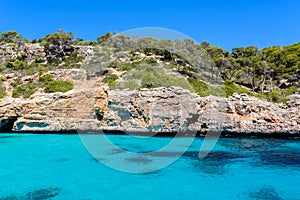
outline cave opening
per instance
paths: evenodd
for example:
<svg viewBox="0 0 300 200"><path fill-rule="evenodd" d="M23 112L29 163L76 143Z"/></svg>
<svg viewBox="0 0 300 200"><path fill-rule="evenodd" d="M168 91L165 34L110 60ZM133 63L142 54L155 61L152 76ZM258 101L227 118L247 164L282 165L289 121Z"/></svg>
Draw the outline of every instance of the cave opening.
<svg viewBox="0 0 300 200"><path fill-rule="evenodd" d="M15 121L17 121L18 118L16 117L10 117L6 119L5 119L0 122L0 132L10 132L14 129L13 128Z"/></svg>

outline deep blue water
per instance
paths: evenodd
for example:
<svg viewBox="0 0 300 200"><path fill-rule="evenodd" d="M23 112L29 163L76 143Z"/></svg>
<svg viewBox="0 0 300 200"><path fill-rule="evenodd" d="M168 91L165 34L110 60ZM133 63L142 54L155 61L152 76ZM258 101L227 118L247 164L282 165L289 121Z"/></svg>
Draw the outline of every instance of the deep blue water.
<svg viewBox="0 0 300 200"><path fill-rule="evenodd" d="M41 135L27 134L0 134L0 200L53 199L143 199L235 199L257 199L261 200L300 199L300 140L268 139L223 138L219 140L213 151L203 159L198 158L199 148L203 142L203 138L197 138L189 149L172 165L155 172L144 174L131 174L122 172L109 168L91 156L82 143L78 135L57 135L45 134ZM128 136L110 135L110 139L123 148L133 151L147 151L170 142L171 138L153 138L141 139ZM131 164L135 163L142 166L160 157L170 157L176 155L176 149L159 155L155 154L147 160L135 159L130 159ZM119 153L115 151L109 153Z"/></svg>

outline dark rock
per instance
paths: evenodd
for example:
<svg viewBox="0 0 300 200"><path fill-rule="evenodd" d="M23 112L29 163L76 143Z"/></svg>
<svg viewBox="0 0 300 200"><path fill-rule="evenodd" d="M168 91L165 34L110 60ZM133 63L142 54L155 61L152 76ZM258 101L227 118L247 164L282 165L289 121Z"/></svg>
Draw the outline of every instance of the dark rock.
<svg viewBox="0 0 300 200"><path fill-rule="evenodd" d="M300 167L300 155L299 151L295 150L296 151L289 151L285 152L279 151L262 151L259 153L259 157L261 161L260 165L267 165L271 166L273 165L285 167L289 166Z"/></svg>
<svg viewBox="0 0 300 200"><path fill-rule="evenodd" d="M256 191L250 192L248 193L248 197L255 200L283 200L283 199L278 193L275 188L265 186L267 187L263 187Z"/></svg>

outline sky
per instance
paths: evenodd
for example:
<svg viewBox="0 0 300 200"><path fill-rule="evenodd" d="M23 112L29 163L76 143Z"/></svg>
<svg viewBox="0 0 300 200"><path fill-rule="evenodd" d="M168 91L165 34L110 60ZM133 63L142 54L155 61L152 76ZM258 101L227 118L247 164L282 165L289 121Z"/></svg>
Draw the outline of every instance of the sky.
<svg viewBox="0 0 300 200"><path fill-rule="evenodd" d="M0 32L11 30L15 30L20 33L26 38L31 39L44 37L46 34L54 32L61 28L72 32L78 37L88 40L93 40L109 31L123 32L134 28L151 27L158 27L171 29L187 35L198 42L204 41L208 41L212 44L230 50L235 47L248 46L257 46L260 48L277 45L282 46L300 42L300 1L296 0L200 0L196 1L189 0L173 1L168 0L128 1L108 0L104 1L96 0L87 1L53 0L14 0L0 0Z"/></svg>

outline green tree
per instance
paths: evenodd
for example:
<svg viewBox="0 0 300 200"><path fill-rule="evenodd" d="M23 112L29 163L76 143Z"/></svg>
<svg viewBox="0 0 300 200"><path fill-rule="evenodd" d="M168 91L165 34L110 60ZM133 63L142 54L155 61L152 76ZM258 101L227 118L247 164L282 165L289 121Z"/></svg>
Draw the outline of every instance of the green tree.
<svg viewBox="0 0 300 200"><path fill-rule="evenodd" d="M102 44L109 39L114 35L117 33L113 32L108 32L104 35L100 35L102 36L97 37L97 42L101 44Z"/></svg>
<svg viewBox="0 0 300 200"><path fill-rule="evenodd" d="M57 46L63 45L67 45L73 40L74 36L75 35L71 32L65 32L64 29L61 29L54 33L46 35L46 37L42 39L42 41L46 41L48 44L59 45Z"/></svg>
<svg viewBox="0 0 300 200"><path fill-rule="evenodd" d="M0 42L3 43L15 43L21 41L22 37L22 35L13 30L12 31L8 31L4 32L0 35Z"/></svg>

